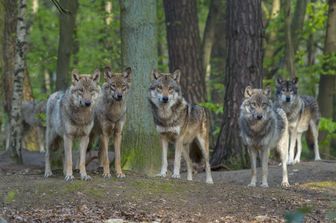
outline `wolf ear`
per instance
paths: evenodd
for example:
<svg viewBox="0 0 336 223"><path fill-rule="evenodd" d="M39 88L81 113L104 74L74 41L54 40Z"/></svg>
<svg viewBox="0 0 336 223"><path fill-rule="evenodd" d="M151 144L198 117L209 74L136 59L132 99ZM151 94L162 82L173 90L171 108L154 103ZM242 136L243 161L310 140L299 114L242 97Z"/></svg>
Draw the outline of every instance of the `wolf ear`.
<svg viewBox="0 0 336 223"><path fill-rule="evenodd" d="M178 83L180 82L181 70L180 69L176 69L172 74L172 78Z"/></svg>
<svg viewBox="0 0 336 223"><path fill-rule="evenodd" d="M155 69L153 69L152 72L152 78L153 80L157 80L160 76L159 72Z"/></svg>
<svg viewBox="0 0 336 223"><path fill-rule="evenodd" d="M269 86L267 86L263 91L264 94L268 97L272 96L271 95L271 90Z"/></svg>
<svg viewBox="0 0 336 223"><path fill-rule="evenodd" d="M128 82L132 81L131 80L132 69L129 67L128 67L124 70L123 75L123 77L127 79Z"/></svg>
<svg viewBox="0 0 336 223"><path fill-rule="evenodd" d="M252 96L252 90L253 90L251 86L247 86L245 89L244 96L246 98L248 98Z"/></svg>
<svg viewBox="0 0 336 223"><path fill-rule="evenodd" d="M276 85L280 85L284 82L283 81L282 77L277 77L276 83L278 84Z"/></svg>
<svg viewBox="0 0 336 223"><path fill-rule="evenodd" d="M112 75L112 72L110 67L108 66L107 65L104 69L104 78L107 82L108 79L111 79Z"/></svg>
<svg viewBox="0 0 336 223"><path fill-rule="evenodd" d="M100 74L100 70L97 68L94 72L91 77L93 81L97 83L98 81L99 83Z"/></svg>
<svg viewBox="0 0 336 223"><path fill-rule="evenodd" d="M298 78L296 77L295 77L293 79L292 77L292 82L295 86L298 82Z"/></svg>
<svg viewBox="0 0 336 223"><path fill-rule="evenodd" d="M72 84L74 84L80 80L80 78L79 73L77 69L74 69L72 72Z"/></svg>

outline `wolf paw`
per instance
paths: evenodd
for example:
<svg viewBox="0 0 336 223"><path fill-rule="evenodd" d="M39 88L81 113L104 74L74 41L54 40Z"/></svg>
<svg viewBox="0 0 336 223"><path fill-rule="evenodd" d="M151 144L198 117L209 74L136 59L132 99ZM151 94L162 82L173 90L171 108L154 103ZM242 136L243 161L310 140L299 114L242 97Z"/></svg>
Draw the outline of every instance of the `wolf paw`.
<svg viewBox="0 0 336 223"><path fill-rule="evenodd" d="M46 171L44 175L45 178L47 178L53 175L51 171Z"/></svg>
<svg viewBox="0 0 336 223"><path fill-rule="evenodd" d="M68 175L64 177L66 178L63 180L68 181L73 181L74 180L74 176L72 175Z"/></svg>
<svg viewBox="0 0 336 223"><path fill-rule="evenodd" d="M213 180L211 179L207 179L206 182L208 184L214 184Z"/></svg>
<svg viewBox="0 0 336 223"><path fill-rule="evenodd" d="M268 183L263 183L259 186L263 188L268 188L268 186L269 188Z"/></svg>
<svg viewBox="0 0 336 223"><path fill-rule="evenodd" d="M315 160L316 161L320 161L322 159L320 157L316 157Z"/></svg>
<svg viewBox="0 0 336 223"><path fill-rule="evenodd" d="M246 186L250 187L256 187L256 183L251 183Z"/></svg>
<svg viewBox="0 0 336 223"><path fill-rule="evenodd" d="M293 165L294 163L294 161L292 160L288 160L287 163L287 165Z"/></svg>
<svg viewBox="0 0 336 223"><path fill-rule="evenodd" d="M117 178L125 178L126 177L124 173L120 172L122 173L118 173L116 174Z"/></svg>
<svg viewBox="0 0 336 223"><path fill-rule="evenodd" d="M282 182L281 185L282 188L286 188L290 187L290 184L287 182Z"/></svg>
<svg viewBox="0 0 336 223"><path fill-rule="evenodd" d="M295 159L294 162L294 164L296 164L300 163L300 160L299 159Z"/></svg>
<svg viewBox="0 0 336 223"><path fill-rule="evenodd" d="M166 177L167 174L165 173L161 173L154 175L157 177L164 177L162 178Z"/></svg>
<svg viewBox="0 0 336 223"><path fill-rule="evenodd" d="M88 175L81 175L81 180L85 181L89 181L93 179Z"/></svg>
<svg viewBox="0 0 336 223"><path fill-rule="evenodd" d="M109 173L104 173L102 174L103 178L107 179L111 178L111 174Z"/></svg>
<svg viewBox="0 0 336 223"><path fill-rule="evenodd" d="M179 179L181 178L180 175L181 174L174 174L173 173L172 178Z"/></svg>

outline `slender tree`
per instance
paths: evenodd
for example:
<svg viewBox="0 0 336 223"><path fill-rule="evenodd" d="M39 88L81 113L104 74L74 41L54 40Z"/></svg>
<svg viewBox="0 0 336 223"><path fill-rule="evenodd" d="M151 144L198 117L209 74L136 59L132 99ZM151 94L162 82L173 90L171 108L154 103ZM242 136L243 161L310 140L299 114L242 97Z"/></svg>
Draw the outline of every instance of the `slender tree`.
<svg viewBox="0 0 336 223"><path fill-rule="evenodd" d="M288 72L291 77L295 77L296 75L296 71L294 53L294 47L292 37L291 26L292 28L291 22L292 24L291 7L291 0L285 0L284 3L284 8L285 21L284 25L285 31L286 54L286 60L287 68Z"/></svg>
<svg viewBox="0 0 336 223"><path fill-rule="evenodd" d="M15 71L13 77L13 88L12 103L10 115L10 142L9 144L12 157L16 158L19 163L22 163L22 155L21 151L22 147L22 121L21 108L23 92L24 78L24 74L26 69L25 62L26 42L26 38L27 30L25 17L26 9L26 0L18 0L18 17L16 31L17 35L16 42L15 65Z"/></svg>
<svg viewBox="0 0 336 223"><path fill-rule="evenodd" d="M148 89L151 78L151 71L157 67L157 55L156 0L120 0L121 16L122 61L124 67L129 66L132 68L132 86L128 97L127 110L127 121L124 132L122 147L124 163L124 168L147 172L149 174L157 173L160 162L160 158L161 150L158 135L155 129L151 112L147 101Z"/></svg>
<svg viewBox="0 0 336 223"><path fill-rule="evenodd" d="M60 23L59 42L56 73L57 73L56 80L56 90L66 89L68 80L71 55L73 50L74 40L74 35L75 23L78 6L78 0L60 0L60 7L66 11L60 11Z"/></svg>
<svg viewBox="0 0 336 223"><path fill-rule="evenodd" d="M201 46L200 34L198 25L197 8L196 0L164 0L164 5L166 21L167 38L169 55L169 68L171 72L178 68L182 71L181 79L182 91L184 96L188 102L196 103L205 101L206 99L205 75L202 61Z"/></svg>
<svg viewBox="0 0 336 223"><path fill-rule="evenodd" d="M245 87L249 85L259 89L262 85L262 23L261 0L227 0L227 37L228 55L226 65L226 74L225 85L226 87L224 101L224 111L220 134L211 161L213 166L216 167L222 163L223 158L236 165L247 166L247 152L240 141L238 122L239 113Z"/></svg>

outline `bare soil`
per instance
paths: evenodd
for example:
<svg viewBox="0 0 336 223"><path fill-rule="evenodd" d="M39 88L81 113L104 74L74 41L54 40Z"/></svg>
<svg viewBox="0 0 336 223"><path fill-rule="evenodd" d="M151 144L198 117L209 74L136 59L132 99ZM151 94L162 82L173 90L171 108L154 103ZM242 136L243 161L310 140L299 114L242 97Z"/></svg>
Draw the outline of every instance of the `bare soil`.
<svg viewBox="0 0 336 223"><path fill-rule="evenodd" d="M91 172L92 181L84 182L79 180L78 174L74 174L77 179L72 182L64 182L61 170L56 171L56 176L47 179L43 178L43 154L25 154L26 160L25 165L14 165L5 157L0 157L0 223L1 217L9 222L105 222L110 219L110 222L283 222L287 219L295 220L291 222L336 222L336 161L304 162L294 166L289 166L289 180L292 186L288 189L280 188L281 176L281 167L274 165L269 167L269 188L251 188L246 186L250 179L250 170L228 171L221 171L213 172L214 185L208 185L204 183L205 173L196 174L194 182L188 182L184 173L181 180L165 179L145 176L127 171L127 177L123 179L112 178L104 179L96 172Z"/></svg>

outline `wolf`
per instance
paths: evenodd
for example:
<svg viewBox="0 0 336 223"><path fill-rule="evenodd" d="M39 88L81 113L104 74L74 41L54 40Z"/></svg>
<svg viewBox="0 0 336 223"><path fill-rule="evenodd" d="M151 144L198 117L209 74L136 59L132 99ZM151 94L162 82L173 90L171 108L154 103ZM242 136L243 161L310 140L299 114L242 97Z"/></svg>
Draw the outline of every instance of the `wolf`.
<svg viewBox="0 0 336 223"><path fill-rule="evenodd" d="M244 93L244 99L240 107L239 124L240 130L240 134L243 143L248 149L251 161L252 178L249 186L256 187L256 160L258 152L260 153L262 162L262 180L261 187L268 187L267 177L268 179L268 167L269 151L276 147L278 152L279 152L282 164L282 180L281 187L289 187L287 170L288 148L288 143L289 139L288 132L288 123L285 112L280 108L275 108L271 99L271 92L269 88L264 89L254 89L250 86L247 86Z"/></svg>
<svg viewBox="0 0 336 223"><path fill-rule="evenodd" d="M149 88L149 94L148 98L152 112L155 125L157 130L160 135L160 139L162 148L162 166L159 176L166 177L168 163L167 158L168 143L174 144L175 148L175 156L173 178L180 178L180 169L181 155L182 153L187 165L187 179L192 181L192 162L189 155L190 144L194 141L197 143L202 152L205 161L206 183L212 184L213 182L209 161L209 138L208 133L209 129L207 116L205 110L200 106L188 104L183 97L181 92L180 79L181 71L178 69L171 73L161 73L155 70L152 71L152 75L153 79Z"/></svg>
<svg viewBox="0 0 336 223"><path fill-rule="evenodd" d="M103 84L101 92L97 100L97 105L95 108L94 114L95 120L93 129L90 135L90 143L89 148L91 148L96 137L99 136L100 144L98 155L100 162L103 167L103 177L111 177L109 164L110 165L108 153L109 138L113 135L114 139L115 161L115 168L118 179L126 176L122 171L120 162L121 158L120 150L121 150L122 131L126 120L126 101L127 95L131 86L131 81L132 69L129 67L125 69L122 73L112 73L111 68L106 66L104 73L105 83Z"/></svg>
<svg viewBox="0 0 336 223"><path fill-rule="evenodd" d="M65 181L74 180L72 166L72 146L74 138L76 137L80 138L80 163L79 165L81 180L90 180L91 178L86 172L85 164L86 152L89 141L89 135L94 123L94 111L95 103L100 91L99 82L100 71L97 68L92 75L84 74L80 75L77 70L72 70L72 84L65 92L59 91L51 94L47 102L47 113L46 136L45 170L45 177L51 176L52 174L50 163L50 151L57 146L60 140L63 140L65 157L64 164L64 169Z"/></svg>
<svg viewBox="0 0 336 223"><path fill-rule="evenodd" d="M46 114L46 106L47 100L42 100L44 101L25 101L23 102L21 107L23 119L23 137L24 137L34 128L36 129L38 136L38 142L40 150L40 152L44 152L45 150L44 137L45 139L45 125L43 121L41 116Z"/></svg>
<svg viewBox="0 0 336 223"><path fill-rule="evenodd" d="M298 91L297 87L298 79L299 78L295 77L290 80L283 80L280 76L276 82L276 105L284 110L287 116L289 124L290 141L289 152L289 158L288 163L291 164L299 163L302 149L302 145L301 138L303 133L306 132L307 140L309 146L314 149L315 156L315 160L320 160L319 148L318 143L318 129L319 125L320 115L318 104L315 98L310 96L302 96L298 95ZM297 152L294 159L294 150L297 143Z"/></svg>

